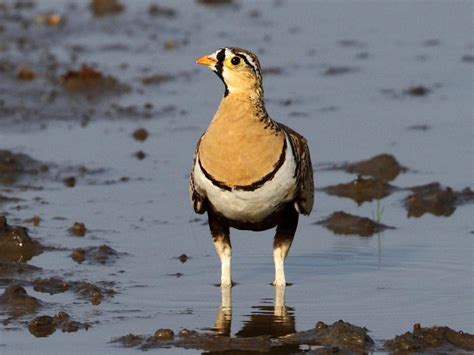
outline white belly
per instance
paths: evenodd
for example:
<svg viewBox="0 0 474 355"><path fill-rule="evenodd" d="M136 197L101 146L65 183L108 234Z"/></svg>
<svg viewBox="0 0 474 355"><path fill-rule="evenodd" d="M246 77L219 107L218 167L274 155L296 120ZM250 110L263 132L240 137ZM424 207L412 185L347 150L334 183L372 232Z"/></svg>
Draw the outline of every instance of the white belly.
<svg viewBox="0 0 474 355"><path fill-rule="evenodd" d="M296 164L290 143L287 136L286 141L287 146L285 160L283 164L271 179L267 181L260 187L252 191L248 191L237 189L225 190L213 184L204 174L197 160L194 169L194 180L197 191L208 199L215 209L221 214L227 218L238 221L245 222L259 222L270 215L273 212L283 203L290 201L294 198L296 181L295 176L295 172Z"/></svg>

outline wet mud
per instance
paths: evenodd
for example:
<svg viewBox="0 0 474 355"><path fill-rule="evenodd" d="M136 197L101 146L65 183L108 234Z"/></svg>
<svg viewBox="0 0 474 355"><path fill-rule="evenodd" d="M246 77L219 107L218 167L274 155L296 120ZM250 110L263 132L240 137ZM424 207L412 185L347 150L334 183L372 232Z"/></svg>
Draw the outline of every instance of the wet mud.
<svg viewBox="0 0 474 355"><path fill-rule="evenodd" d="M114 263L119 257L119 253L112 248L104 244L98 247L92 247L80 248L74 249L71 255L72 260L80 264L84 262L91 264L102 264L102 265Z"/></svg>
<svg viewBox="0 0 474 355"><path fill-rule="evenodd" d="M387 229L394 229L394 227L388 226L377 222L369 218L352 215L342 211L336 211L326 218L316 223L324 226L336 234L349 235L355 235L367 237L383 231Z"/></svg>
<svg viewBox="0 0 474 355"><path fill-rule="evenodd" d="M358 177L358 178L348 183L343 183L322 188L319 190L335 196L349 198L355 201L359 205L365 202L382 199L390 195L394 191L394 187L387 183L382 181L371 178Z"/></svg>
<svg viewBox="0 0 474 355"><path fill-rule="evenodd" d="M0 185L9 185L18 182L23 176L45 174L49 169L47 165L37 161L25 154L17 153L7 150L0 150Z"/></svg>
<svg viewBox="0 0 474 355"><path fill-rule="evenodd" d="M0 297L0 309L7 312L12 318L15 318L23 316L27 314L31 314L37 312L42 306L41 301L34 297L27 294L26 290L21 286L17 284L13 283L8 286Z"/></svg>
<svg viewBox="0 0 474 355"><path fill-rule="evenodd" d="M51 278L44 279L38 278L33 281L33 289L38 292L45 293L52 295L69 291L71 291L76 294L79 298L88 300L93 305L100 305L105 298L112 297L117 293L112 287L114 283L104 282L97 284L85 281L66 281L58 277L49 277Z"/></svg>
<svg viewBox="0 0 474 355"><path fill-rule="evenodd" d="M461 353L474 351L474 335L454 330L446 326L442 327L437 326L431 327L423 327L419 324L415 324L412 332L407 332L392 339L385 342L384 346L394 353L399 354L424 353Z"/></svg>
<svg viewBox="0 0 474 355"><path fill-rule="evenodd" d="M11 226L7 224L7 220L5 216L0 216L0 260L23 262L29 261L33 257L42 253L44 248L39 242L32 239L28 234L28 229L20 226Z"/></svg>
<svg viewBox="0 0 474 355"><path fill-rule="evenodd" d="M171 346L181 348L188 348L211 352L217 352L244 351L264 353L297 353L304 352L300 346L323 346L326 350L338 353L365 353L374 347L374 343L368 334L367 329L350 324L341 320L329 325L318 321L314 329L298 332L293 331L289 334L281 335L276 334L271 335L262 335L244 336L238 334L234 337L199 332L183 329L176 336L172 329L158 329L153 336L147 336L131 334L113 340L114 343L118 343L125 347L137 347L142 350L147 350L157 348L166 348Z"/></svg>
<svg viewBox="0 0 474 355"><path fill-rule="evenodd" d="M81 94L90 99L92 99L108 94L123 94L130 90L128 86L119 82L116 78L104 74L88 66L84 65L78 70L71 70L60 77L61 84L71 93L76 93Z"/></svg>
<svg viewBox="0 0 474 355"><path fill-rule="evenodd" d="M31 320L28 324L28 328L31 334L37 337L45 337L49 336L54 333L58 329L65 333L76 332L81 329L88 330L92 325L85 323L81 323L77 321L71 320L70 315L67 313L62 311L52 316L44 315L38 316Z"/></svg>
<svg viewBox="0 0 474 355"><path fill-rule="evenodd" d="M436 182L410 188L412 193L404 199L404 205L407 211L408 217L420 217L427 213L437 216L449 217L453 214L457 206L474 201L474 192L468 187L460 191L455 191L450 187L443 188L439 183Z"/></svg>
<svg viewBox="0 0 474 355"><path fill-rule="evenodd" d="M395 179L399 174L407 171L407 168L401 165L393 155L387 154L380 154L369 159L360 161L353 163L333 164L323 168L326 170L343 170L349 173L352 173L364 176L368 176L382 182L389 182Z"/></svg>
<svg viewBox="0 0 474 355"><path fill-rule="evenodd" d="M28 275L32 273L37 272L41 270L41 268L21 262L2 260L0 258L0 283L4 283L2 279L4 277L13 276L19 278L26 274ZM7 279L6 282L10 284L10 279Z"/></svg>

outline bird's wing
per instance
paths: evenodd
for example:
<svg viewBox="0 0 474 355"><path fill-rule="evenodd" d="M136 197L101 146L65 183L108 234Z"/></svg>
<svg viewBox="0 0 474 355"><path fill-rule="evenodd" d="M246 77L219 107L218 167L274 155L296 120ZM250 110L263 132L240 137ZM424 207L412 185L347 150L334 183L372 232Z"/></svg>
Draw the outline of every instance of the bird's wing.
<svg viewBox="0 0 474 355"><path fill-rule="evenodd" d="M306 140L304 137L285 125L281 124L280 125L289 137L294 153L297 166L296 168L297 184L297 191L295 203L295 206L298 212L305 215L309 215L312 210L314 202L314 187L313 172L309 148Z"/></svg>
<svg viewBox="0 0 474 355"><path fill-rule="evenodd" d="M193 160L192 169L189 180L189 193L191 202L196 213L203 214L206 210L206 198L199 193L196 188L194 177L194 168L197 161L198 151L202 136L201 136L196 145L195 151L194 152L194 156Z"/></svg>

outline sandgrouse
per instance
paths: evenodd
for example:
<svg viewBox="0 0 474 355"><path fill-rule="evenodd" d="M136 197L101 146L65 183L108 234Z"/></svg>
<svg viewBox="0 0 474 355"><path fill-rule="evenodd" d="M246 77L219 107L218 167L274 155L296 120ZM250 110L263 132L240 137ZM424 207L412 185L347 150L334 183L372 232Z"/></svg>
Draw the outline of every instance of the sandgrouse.
<svg viewBox="0 0 474 355"><path fill-rule="evenodd" d="M221 48L215 52L197 59L195 63L207 66L216 73L225 85L224 95L216 112L209 126L197 143L190 180L190 196L195 212L202 214L207 212L210 229L216 250L221 260L221 287L232 287L231 266L231 246L229 228L259 231L276 227L273 249L275 276L273 286L285 286L284 261L287 255L296 231L299 214L309 215L313 207L314 193L313 173L309 150L305 138L288 127L271 119L266 111L263 98L262 76L259 62L255 54L247 50L239 48Z"/></svg>

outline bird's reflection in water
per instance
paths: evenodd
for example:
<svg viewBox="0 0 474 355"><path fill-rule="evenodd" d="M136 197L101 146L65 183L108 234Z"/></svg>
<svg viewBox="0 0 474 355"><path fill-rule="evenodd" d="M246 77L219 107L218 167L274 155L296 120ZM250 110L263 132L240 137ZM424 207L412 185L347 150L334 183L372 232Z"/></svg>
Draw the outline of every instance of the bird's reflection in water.
<svg viewBox="0 0 474 355"><path fill-rule="evenodd" d="M275 295L274 300L268 299L262 300L262 304L252 307L252 313L247 315L248 319L244 321L242 328L234 335L239 338L248 338L262 336L268 336L275 338L296 332L295 323L294 309L285 305L285 287L275 287ZM225 336L231 336L232 310L232 299L231 288L221 288L221 304L217 312L215 323L214 331L219 334ZM290 344L272 347L270 353L275 354L297 353L301 351L299 345ZM212 354L229 354L233 353L246 354L262 354L262 352L246 351L241 351L219 352L212 352Z"/></svg>

